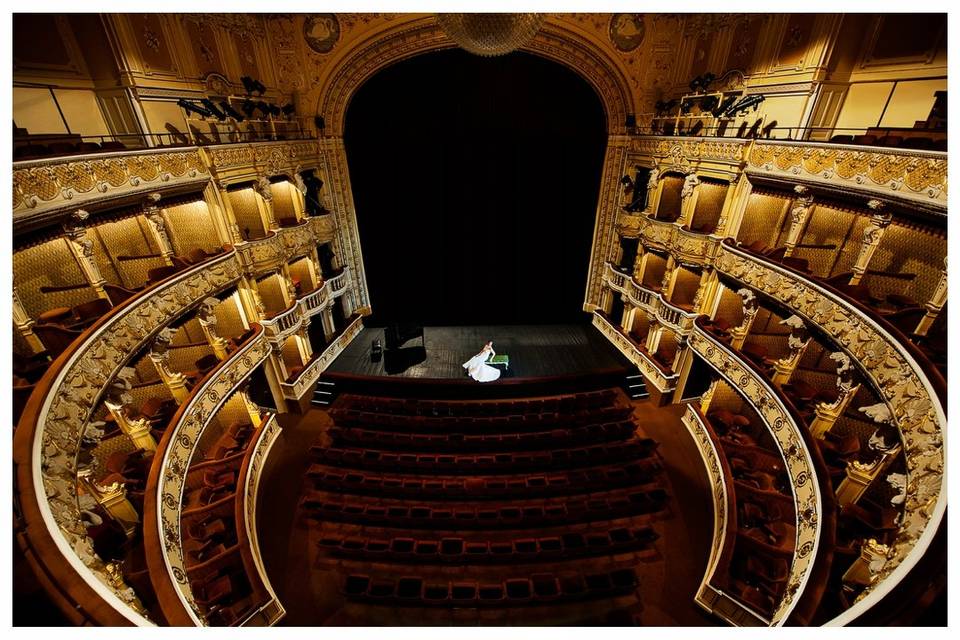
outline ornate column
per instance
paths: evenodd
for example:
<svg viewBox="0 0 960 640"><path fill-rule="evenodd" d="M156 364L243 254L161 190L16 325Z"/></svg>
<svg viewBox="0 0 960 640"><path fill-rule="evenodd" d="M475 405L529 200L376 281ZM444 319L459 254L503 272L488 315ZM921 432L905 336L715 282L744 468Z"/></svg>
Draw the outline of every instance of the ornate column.
<svg viewBox="0 0 960 640"><path fill-rule="evenodd" d="M852 592L858 592L864 587L873 584L890 557L890 548L886 545L880 543L875 539L871 538L864 541L861 546L860 555L843 575L842 580L844 587Z"/></svg>
<svg viewBox="0 0 960 640"><path fill-rule="evenodd" d="M87 281L96 292L98 296L109 301L109 297L104 288L106 281L100 272L94 256L93 243L86 235L86 231L82 223L88 219L89 213L85 210L79 209L71 215L69 220L63 224L64 236L71 251L75 257Z"/></svg>
<svg viewBox="0 0 960 640"><path fill-rule="evenodd" d="M320 313L320 317L325 339L328 343L336 331L335 325L332 313L332 307L330 302L323 307Z"/></svg>
<svg viewBox="0 0 960 640"><path fill-rule="evenodd" d="M871 217L868 225L864 228L861 249L852 268L853 274L849 282L850 286L859 284L868 269L869 263L880 243L886 229L892 220L892 214L880 212L885 204L881 200L872 199L866 205L875 212Z"/></svg>
<svg viewBox="0 0 960 640"><path fill-rule="evenodd" d="M129 392L132 387L132 380L135 374L135 370L129 367L124 367L117 375L114 381L107 390L104 404L115 420L121 431L130 438L134 445L146 451L155 451L157 446L155 441L150 431L150 422L142 416L135 416L131 406L133 399Z"/></svg>
<svg viewBox="0 0 960 640"><path fill-rule="evenodd" d="M789 212L791 223L785 243L786 250L784 255L788 257L792 255L802 236L811 213L814 199L808 188L802 185L795 185L794 190L797 195L791 207Z"/></svg>
<svg viewBox="0 0 960 640"><path fill-rule="evenodd" d="M680 402L694 361L693 352L692 348L689 344L688 335L680 335L678 338L678 348L671 367L673 371L677 373L678 377L673 398L674 403Z"/></svg>
<svg viewBox="0 0 960 640"><path fill-rule="evenodd" d="M190 393L187 379L182 373L174 371L169 367L169 351L170 343L175 333L173 329L165 326L158 334L153 342L149 356L159 375L177 402L182 403L189 397Z"/></svg>
<svg viewBox="0 0 960 640"><path fill-rule="evenodd" d="M282 282L286 304L286 309L296 303L297 297L296 287L294 286L292 275L290 271L288 262L285 259L280 268L279 273Z"/></svg>
<svg viewBox="0 0 960 640"><path fill-rule="evenodd" d="M219 212L220 216L214 216L219 231L226 234L227 243L234 245L246 242L238 225L226 185L217 181L206 188L204 193L208 206Z"/></svg>
<svg viewBox="0 0 960 640"><path fill-rule="evenodd" d="M700 314L710 315L715 303L715 299L719 290L719 279L714 269L704 267L701 272L701 278L693 302L694 311Z"/></svg>
<svg viewBox="0 0 960 640"><path fill-rule="evenodd" d="M599 302L599 309L605 313L609 314L612 308L612 299L613 291L604 282L601 288L601 292Z"/></svg>
<svg viewBox="0 0 960 640"><path fill-rule="evenodd" d="M296 195L293 195L294 210L297 221L301 221L309 217L306 212L305 198L308 190L307 186L300 173L300 166L298 166L294 173L294 184Z"/></svg>
<svg viewBox="0 0 960 640"><path fill-rule="evenodd" d="M659 180L660 172L657 167L653 167L648 177L646 197L646 204L642 212L646 213L655 214L659 203L661 190L661 184Z"/></svg>
<svg viewBox="0 0 960 640"><path fill-rule="evenodd" d="M78 471L78 480L87 493L105 510L116 523L120 525L128 538L133 538L138 529L140 517L136 509L126 497L127 492L124 483L118 482L105 486L100 485L92 476L92 469L87 467Z"/></svg>
<svg viewBox="0 0 960 640"><path fill-rule="evenodd" d="M677 262L672 254L668 254L664 272L660 285L660 292L665 300L669 300L673 290L677 268Z"/></svg>
<svg viewBox="0 0 960 640"><path fill-rule="evenodd" d="M259 406L250 399L247 385L238 391L239 396L244 405L254 427L259 427L261 423L261 410Z"/></svg>
<svg viewBox="0 0 960 640"><path fill-rule="evenodd" d="M697 198L698 188L700 181L699 177L694 172L686 175L681 192L681 210L678 222L681 226L690 226L694 218Z"/></svg>
<svg viewBox="0 0 960 640"><path fill-rule="evenodd" d="M647 351L651 356L657 351L664 328L660 323L655 314L651 313L647 313L646 316L649 324L645 347Z"/></svg>
<svg viewBox="0 0 960 640"><path fill-rule="evenodd" d="M161 198L161 194L155 192L147 195L142 204L142 212L144 216L148 221L154 237L158 245L162 258L167 265L173 265L173 258L175 251L172 245L160 207L157 204Z"/></svg>
<svg viewBox="0 0 960 640"><path fill-rule="evenodd" d="M287 374L282 355L282 351L280 346L271 344L271 352L264 364L264 371L266 379L277 409L278 413L286 413L286 403L281 384L287 380Z"/></svg>
<svg viewBox="0 0 960 640"><path fill-rule="evenodd" d="M850 402L859 390L860 385L854 383L854 368L850 358L844 352L832 352L829 357L837 363L837 378L836 383L838 395L837 399L831 403L820 402L815 407L815 417L810 425L811 434L816 438L823 439L825 435L832 428L839 416L843 414Z"/></svg>
<svg viewBox="0 0 960 640"><path fill-rule="evenodd" d="M218 321L215 312L215 308L221 303L216 298L208 297L201 304L198 309L197 317L202 330L208 342L213 349L215 355L221 360L227 359L228 354L228 341L219 335L216 330L216 325Z"/></svg>
<svg viewBox="0 0 960 640"><path fill-rule="evenodd" d="M930 300L925 304L926 310L926 314L921 320L915 332L918 335L925 336L940 313L947 300L947 293L948 281L946 256L944 259L944 267L941 273L940 279L934 292Z"/></svg>
<svg viewBox="0 0 960 640"><path fill-rule="evenodd" d="M624 304L624 308L621 321L621 327L625 333L629 333L632 327L634 317L638 309L631 303L626 295L622 295L621 298Z"/></svg>
<svg viewBox="0 0 960 640"><path fill-rule="evenodd" d="M731 337L731 347L738 350L742 347L752 325L759 310L759 303L754 292L746 288L741 288L736 293L741 298L743 305L743 319L740 325L731 329L729 333Z"/></svg>
<svg viewBox="0 0 960 640"><path fill-rule="evenodd" d="M773 382L780 385L787 383L795 370L812 339L803 320L798 315L792 315L778 323L790 328L791 332L788 339L789 354L783 358L776 360L773 365L774 369Z"/></svg>
<svg viewBox="0 0 960 640"><path fill-rule="evenodd" d="M253 190L259 195L258 204L262 219L269 230L277 230L279 226L276 220L273 205L273 198L270 180L264 176L260 176L253 184Z"/></svg>
<svg viewBox="0 0 960 640"><path fill-rule="evenodd" d="M739 231L752 189L752 185L747 178L746 174L742 174L734 186L728 190L728 195L724 203L714 234L721 237L735 238Z"/></svg>
<svg viewBox="0 0 960 640"><path fill-rule="evenodd" d="M238 283L238 291L239 297L244 314L249 321L258 322L265 318L266 314L265 307L259 293L256 282L251 273L243 273Z"/></svg>
<svg viewBox="0 0 960 640"><path fill-rule="evenodd" d="M209 181L203 190L203 198L210 214L211 219L217 232L218 240L221 245L233 245L241 241L238 228L231 209L228 216L227 208L230 204L223 201L227 198L221 195L219 188L214 181ZM233 234L236 229L236 235Z"/></svg>
<svg viewBox="0 0 960 640"><path fill-rule="evenodd" d="M718 384L718 380L714 379L702 395L700 402L700 409L703 414L706 415L709 409L710 404L716 392Z"/></svg>
<svg viewBox="0 0 960 640"><path fill-rule="evenodd" d="M27 313L19 299L16 283L14 282L12 290L12 311L14 327L20 334L34 353L42 353L46 348L32 330L34 323L32 319Z"/></svg>

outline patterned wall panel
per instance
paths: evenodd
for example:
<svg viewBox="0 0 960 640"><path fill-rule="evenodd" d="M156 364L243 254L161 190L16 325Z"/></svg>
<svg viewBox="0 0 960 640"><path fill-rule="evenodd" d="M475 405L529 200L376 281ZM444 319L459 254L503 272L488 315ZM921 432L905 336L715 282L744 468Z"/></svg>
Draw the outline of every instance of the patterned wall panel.
<svg viewBox="0 0 960 640"><path fill-rule="evenodd" d="M696 207L691 228L705 227L709 229L714 228L719 220L730 183L701 179L697 194Z"/></svg>
<svg viewBox="0 0 960 640"><path fill-rule="evenodd" d="M56 293L41 293L41 287L59 287L86 283L86 279L65 239L57 238L14 252L12 260L16 286L21 301L28 314L34 318L44 311L59 307L71 307L95 298L96 294L92 287Z"/></svg>
<svg viewBox="0 0 960 640"><path fill-rule="evenodd" d="M822 245L834 245L834 248L798 248L794 253L794 257L808 260L813 273L821 278L831 275L838 252L838 247L846 247L847 251L852 251L854 261L859 250L859 242L853 242L848 247L846 243L858 214L851 209L827 204L817 203L810 216L799 244Z"/></svg>
<svg viewBox="0 0 960 640"><path fill-rule="evenodd" d="M683 187L684 177L676 174L667 174L660 179L662 186L656 217L663 219L675 219L680 213L681 203L681 199L680 195Z"/></svg>
<svg viewBox="0 0 960 640"><path fill-rule="evenodd" d="M169 206L163 209L163 215L174 250L177 255L185 255L194 249L202 249L208 252L220 246L219 238L209 209L205 201L201 199L190 202Z"/></svg>
<svg viewBox="0 0 960 640"><path fill-rule="evenodd" d="M263 222L259 212L255 194L252 188L243 188L245 189L232 190L228 192L228 197L241 233L245 233L249 229L249 239L263 238L266 234Z"/></svg>
<svg viewBox="0 0 960 640"><path fill-rule="evenodd" d="M747 245L759 240L772 245L771 229L778 229L783 225L783 220L786 215L788 198L781 194L755 189L749 197L737 237L738 241Z"/></svg>
<svg viewBox="0 0 960 640"><path fill-rule="evenodd" d="M282 284L281 277L277 274L273 274L257 280L257 288L265 308L268 313L277 313L287 308L287 304L281 288Z"/></svg>
<svg viewBox="0 0 960 640"><path fill-rule="evenodd" d="M292 219L296 219L293 196L294 196L292 184L288 181L271 183L270 189L273 196L273 205L276 219L279 220L287 218Z"/></svg>
<svg viewBox="0 0 960 640"><path fill-rule="evenodd" d="M895 279L872 275L868 275L863 281L876 297L883 297L890 293L907 295L922 304L928 300L936 288L947 252L947 244L943 233L904 224L895 220L887 229L870 263L870 271L890 271L903 274L918 274L913 281Z"/></svg>

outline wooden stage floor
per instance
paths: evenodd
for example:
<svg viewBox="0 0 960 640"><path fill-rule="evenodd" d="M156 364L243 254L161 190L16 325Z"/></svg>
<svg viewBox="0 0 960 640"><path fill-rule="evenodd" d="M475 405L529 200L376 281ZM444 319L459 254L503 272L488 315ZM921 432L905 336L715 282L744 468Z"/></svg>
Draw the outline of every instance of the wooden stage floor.
<svg viewBox="0 0 960 640"><path fill-rule="evenodd" d="M400 378L468 379L462 364L479 352L487 341L492 340L495 353L510 355L510 368L501 376L505 378L538 378L575 375L620 369L627 370L633 367L592 325L543 325L424 327L424 350L419 350L420 339L410 340L396 357L385 354L378 363L371 360L371 343L378 338L383 345L383 328L365 328L328 368L326 372L361 376L386 376Z"/></svg>

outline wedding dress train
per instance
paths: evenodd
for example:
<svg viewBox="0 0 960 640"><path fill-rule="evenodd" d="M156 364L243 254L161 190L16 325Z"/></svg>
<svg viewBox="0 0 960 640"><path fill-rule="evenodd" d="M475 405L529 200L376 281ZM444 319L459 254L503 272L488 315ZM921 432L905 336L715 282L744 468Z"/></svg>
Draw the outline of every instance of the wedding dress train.
<svg viewBox="0 0 960 640"><path fill-rule="evenodd" d="M470 377L479 382L488 382L496 380L500 377L500 370L486 364L487 359L495 355L495 353L492 348L484 347L484 349L479 353L462 365L467 371Z"/></svg>

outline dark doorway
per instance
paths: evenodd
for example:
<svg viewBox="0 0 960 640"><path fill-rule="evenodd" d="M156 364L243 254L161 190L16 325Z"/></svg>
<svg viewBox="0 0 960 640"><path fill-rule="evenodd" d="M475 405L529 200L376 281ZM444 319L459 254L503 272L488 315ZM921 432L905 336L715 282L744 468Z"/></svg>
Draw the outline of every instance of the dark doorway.
<svg viewBox="0 0 960 640"><path fill-rule="evenodd" d="M530 324L579 322L587 319L582 309L606 139L603 105L586 81L561 65L519 52L498 58L481 58L456 49L419 56L381 71L359 89L346 113L345 140L373 314L370 325L401 321L429 325Z"/></svg>

